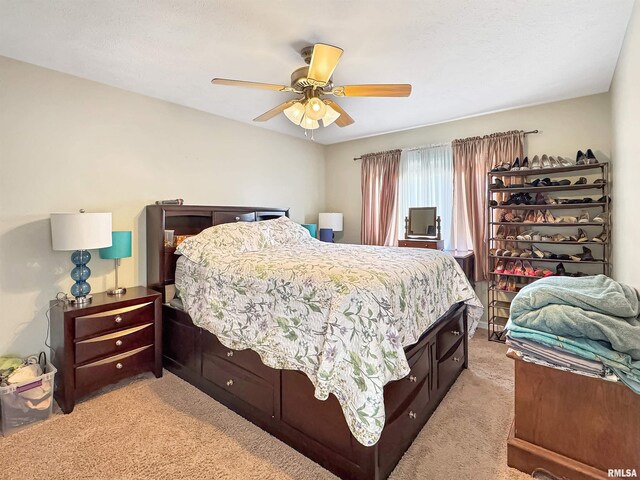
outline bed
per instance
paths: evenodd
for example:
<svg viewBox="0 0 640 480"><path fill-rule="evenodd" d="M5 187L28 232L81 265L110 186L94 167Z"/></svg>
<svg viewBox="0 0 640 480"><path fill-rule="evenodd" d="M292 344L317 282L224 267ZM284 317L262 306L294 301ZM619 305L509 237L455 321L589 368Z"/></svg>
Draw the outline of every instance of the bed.
<svg viewBox="0 0 640 480"><path fill-rule="evenodd" d="M309 237L307 231L290 221L285 209L230 207L148 206L147 215L148 281L166 295L163 309L164 367L343 478L380 479L388 476L467 363L468 334L476 328L482 307L454 257L435 251L325 244ZM161 247L163 231L169 227L181 235L191 235L175 251ZM179 293L179 302L166 289L174 283Z"/></svg>

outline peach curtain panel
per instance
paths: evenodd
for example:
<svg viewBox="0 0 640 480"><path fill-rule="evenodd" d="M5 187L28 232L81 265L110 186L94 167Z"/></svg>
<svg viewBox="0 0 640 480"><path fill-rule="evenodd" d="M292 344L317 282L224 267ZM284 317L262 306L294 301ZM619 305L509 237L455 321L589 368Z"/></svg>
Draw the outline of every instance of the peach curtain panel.
<svg viewBox="0 0 640 480"><path fill-rule="evenodd" d="M396 215L398 196L399 170L401 149L362 155L361 174L362 204L361 227L361 244L366 245L381 245L392 246L396 243L397 235L396 231L397 227Z"/></svg>
<svg viewBox="0 0 640 480"><path fill-rule="evenodd" d="M497 133L482 137L474 137L452 141L454 177L453 199L454 209L454 248L461 250L473 250L475 254L475 281L483 281L488 279L487 243L488 233L486 227L488 208L486 194L487 190L487 172L499 163L512 162L518 157L522 158L524 150L524 131L511 131L503 133Z"/></svg>

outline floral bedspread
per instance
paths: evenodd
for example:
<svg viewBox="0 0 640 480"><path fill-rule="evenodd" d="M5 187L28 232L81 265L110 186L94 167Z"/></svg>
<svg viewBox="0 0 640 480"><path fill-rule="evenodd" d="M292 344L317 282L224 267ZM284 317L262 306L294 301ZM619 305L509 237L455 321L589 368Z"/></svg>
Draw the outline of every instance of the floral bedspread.
<svg viewBox="0 0 640 480"><path fill-rule="evenodd" d="M410 371L403 348L416 342L424 331L454 304L460 302L467 303L470 335L474 332L482 313L482 306L460 267L450 255L436 250L381 247L323 243L309 237L306 241L266 247L255 251L231 252L223 248L212 248L189 257L189 248L183 249L176 274L176 286L186 310L195 324L215 334L224 345L233 349L253 349L266 365L278 369L294 369L305 373L314 385L316 399L325 400L331 392L337 397L352 433L362 444L369 446L377 443L385 422L383 388L386 383L403 378Z"/></svg>

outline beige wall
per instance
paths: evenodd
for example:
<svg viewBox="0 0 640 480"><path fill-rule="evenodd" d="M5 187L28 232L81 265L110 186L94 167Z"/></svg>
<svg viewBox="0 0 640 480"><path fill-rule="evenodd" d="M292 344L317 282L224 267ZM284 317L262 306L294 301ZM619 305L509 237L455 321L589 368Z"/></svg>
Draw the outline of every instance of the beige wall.
<svg viewBox="0 0 640 480"><path fill-rule="evenodd" d="M67 75L0 57L0 305L0 355L9 353L26 354L42 349L46 332L45 308L58 291L68 291L71 285L69 252L53 252L51 248L49 213L79 210L113 212L113 229L133 230L133 257L122 261L121 282L126 286L145 284L145 262L144 207L156 200L181 197L191 204L254 205L291 207L291 217L298 222L315 220L324 203L324 171L323 148L319 145ZM93 273L90 282L94 291L103 291L113 283L113 262L100 259L96 250L90 264Z"/></svg>
<svg viewBox="0 0 640 480"><path fill-rule="evenodd" d="M530 156L543 153L573 157L578 149L592 148L599 159L608 160L611 152L610 129L610 107L609 94L605 93L571 100L491 114L393 133L332 145L325 149L326 167L326 210L344 213L344 233L336 238L340 241L350 243L360 243L360 162L352 159L364 153L450 141L454 139L516 129L530 130L539 129L542 133L528 136L526 148Z"/></svg>
<svg viewBox="0 0 640 480"><path fill-rule="evenodd" d="M637 253L640 230L639 200L638 200L640 172L640 3L636 2L628 28L622 50L618 62L611 91L612 105L612 145L614 158L613 167L613 189L616 199L612 207L613 215L613 248L614 278L640 288L640 257Z"/></svg>

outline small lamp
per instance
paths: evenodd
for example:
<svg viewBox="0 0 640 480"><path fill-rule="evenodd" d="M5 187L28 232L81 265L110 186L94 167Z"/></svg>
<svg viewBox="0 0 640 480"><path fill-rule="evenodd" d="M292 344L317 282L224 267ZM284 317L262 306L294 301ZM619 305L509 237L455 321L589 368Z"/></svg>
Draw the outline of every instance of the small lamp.
<svg viewBox="0 0 640 480"><path fill-rule="evenodd" d="M115 263L115 288L107 290L107 295L118 295L126 293L126 288L119 287L118 268L120 264L120 259L131 257L132 253L132 231L112 231L112 245L109 247L100 249L99 252L100 258L105 259L114 259Z"/></svg>
<svg viewBox="0 0 640 480"><path fill-rule="evenodd" d="M334 241L334 232L338 231L339 232L343 230L343 213L319 213L318 223L321 241L333 243Z"/></svg>
<svg viewBox="0 0 640 480"><path fill-rule="evenodd" d="M83 304L91 302L91 287L87 281L90 276L91 272L87 265L91 258L91 254L87 250L111 246L112 213L86 213L82 208L79 213L55 213L51 214L52 249L56 251L72 251L71 260L75 266L70 275L75 282L71 288L72 298L67 298L71 304Z"/></svg>

